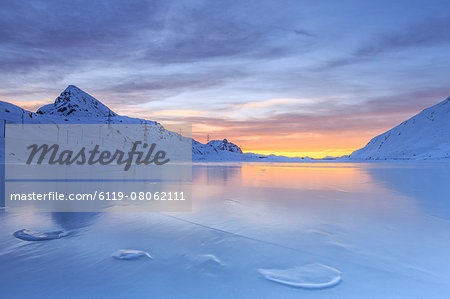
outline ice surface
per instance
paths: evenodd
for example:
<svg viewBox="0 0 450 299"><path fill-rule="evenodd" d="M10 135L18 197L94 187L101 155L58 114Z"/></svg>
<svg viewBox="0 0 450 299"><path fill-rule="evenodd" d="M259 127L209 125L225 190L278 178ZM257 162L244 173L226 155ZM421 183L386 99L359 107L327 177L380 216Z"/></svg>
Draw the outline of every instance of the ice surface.
<svg viewBox="0 0 450 299"><path fill-rule="evenodd" d="M27 241L40 241L58 239L64 237L65 235L63 231L43 232L37 232L26 229L22 229L17 231L13 234L16 238Z"/></svg>
<svg viewBox="0 0 450 299"><path fill-rule="evenodd" d="M132 260L137 259L143 257L147 257L151 259L153 259L153 258L149 253L145 251L135 250L126 249L122 249L113 253L112 256L114 258L122 260Z"/></svg>
<svg viewBox="0 0 450 299"><path fill-rule="evenodd" d="M310 289L320 289L334 286L340 283L341 279L341 272L328 266L316 263L306 265L287 269L260 269L259 272L267 279L282 284L295 287Z"/></svg>
<svg viewBox="0 0 450 299"><path fill-rule="evenodd" d="M220 266L224 266L224 265L215 255L211 254L200 254L191 258L191 260L195 263L193 264L202 265L209 265Z"/></svg>
<svg viewBox="0 0 450 299"><path fill-rule="evenodd" d="M22 213L0 212L0 277L2 298L47 298L152 298L436 298L445 298L450 292L450 213L449 194L450 162L403 162L337 163L245 163L201 164L193 166L193 211L189 213L38 213L31 211ZM342 272L342 282L334 287L313 290L280 285L261 276L259 269L274 269L283 270L316 263L329 266ZM71 234L55 242L22 242L10 234L24 226L42 232L61 230ZM120 249L147 250L156 258L149 263L144 256L142 262L118 262L110 254ZM272 276L281 280L280 272L273 272Z"/></svg>
<svg viewBox="0 0 450 299"><path fill-rule="evenodd" d="M184 265L183 270L193 273L197 273L199 275L205 275L215 277L219 277L224 274L224 272L226 265L218 258L213 254L185 254L186 259L183 263Z"/></svg>

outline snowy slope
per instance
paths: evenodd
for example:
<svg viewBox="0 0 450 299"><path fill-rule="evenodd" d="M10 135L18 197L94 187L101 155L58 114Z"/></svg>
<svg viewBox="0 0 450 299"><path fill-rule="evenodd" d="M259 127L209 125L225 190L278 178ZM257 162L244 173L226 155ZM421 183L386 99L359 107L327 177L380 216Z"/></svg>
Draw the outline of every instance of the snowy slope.
<svg viewBox="0 0 450 299"><path fill-rule="evenodd" d="M38 109L37 113L45 116L74 117L85 117L102 118L110 116L116 116L116 114L106 106L96 99L75 86L69 85L54 102L53 104L46 105Z"/></svg>
<svg viewBox="0 0 450 299"><path fill-rule="evenodd" d="M213 140L207 143L207 145L208 145L219 150L224 150L237 153L242 154L242 149L241 151L240 147L235 144L230 142L226 139L222 139L224 140Z"/></svg>
<svg viewBox="0 0 450 299"><path fill-rule="evenodd" d="M36 115L39 118L40 122L65 123L79 123L88 124L92 123L127 124L151 124L158 125L156 122L147 120L118 115L101 102L77 87L73 85L69 85L52 104L45 105L37 110Z"/></svg>
<svg viewBox="0 0 450 299"><path fill-rule="evenodd" d="M192 144L192 155L194 161L240 161L255 160L259 159L259 155L249 153L243 154L240 148L235 145L235 144L227 142L233 150L228 150L227 147L223 148L221 142L223 141L216 140L212 143L203 144L193 139Z"/></svg>
<svg viewBox="0 0 450 299"><path fill-rule="evenodd" d="M38 122L36 114L29 111L23 109L15 105L6 102L0 101L0 119L2 120L6 120L8 124L9 123L36 123Z"/></svg>
<svg viewBox="0 0 450 299"><path fill-rule="evenodd" d="M364 147L354 152L350 155L350 159L378 160L383 159L433 159L450 158L450 97L443 101L423 111L390 130L374 138Z"/></svg>

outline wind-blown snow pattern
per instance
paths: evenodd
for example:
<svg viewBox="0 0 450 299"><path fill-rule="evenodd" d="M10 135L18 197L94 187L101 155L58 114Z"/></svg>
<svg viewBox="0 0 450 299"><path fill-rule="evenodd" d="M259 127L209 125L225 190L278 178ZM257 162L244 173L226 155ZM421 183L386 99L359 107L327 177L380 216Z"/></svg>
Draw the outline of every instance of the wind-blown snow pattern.
<svg viewBox="0 0 450 299"><path fill-rule="evenodd" d="M397 126L386 132L374 138L364 147L354 152L350 155L350 159L373 160L387 160L396 159L400 160L419 159L450 159L450 96L446 100L426 109Z"/></svg>

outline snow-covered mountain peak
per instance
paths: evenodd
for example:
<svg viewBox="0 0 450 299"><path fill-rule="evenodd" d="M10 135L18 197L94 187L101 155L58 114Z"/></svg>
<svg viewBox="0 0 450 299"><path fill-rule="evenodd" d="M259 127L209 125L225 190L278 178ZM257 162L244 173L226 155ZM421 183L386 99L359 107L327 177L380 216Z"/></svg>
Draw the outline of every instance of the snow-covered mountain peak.
<svg viewBox="0 0 450 299"><path fill-rule="evenodd" d="M377 160L382 159L429 159L450 158L450 96L437 104L426 109L397 126L386 132L373 138L365 147L354 152L350 156L351 159L373 159Z"/></svg>
<svg viewBox="0 0 450 299"><path fill-rule="evenodd" d="M240 147L235 144L230 142L226 139L222 139L224 140L213 140L207 143L207 145L208 145L219 150L223 150L238 153L242 153L242 151Z"/></svg>
<svg viewBox="0 0 450 299"><path fill-rule="evenodd" d="M38 109L37 113L42 115L66 117L68 116L75 117L107 117L116 116L116 114L106 106L90 95L77 87L73 85L69 85L60 95L53 104L46 105Z"/></svg>

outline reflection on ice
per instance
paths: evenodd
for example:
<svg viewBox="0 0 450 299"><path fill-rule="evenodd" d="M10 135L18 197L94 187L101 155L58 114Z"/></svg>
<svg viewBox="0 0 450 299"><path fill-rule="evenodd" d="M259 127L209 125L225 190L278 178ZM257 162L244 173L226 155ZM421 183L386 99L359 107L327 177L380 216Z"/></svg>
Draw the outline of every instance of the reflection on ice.
<svg viewBox="0 0 450 299"><path fill-rule="evenodd" d="M89 212L79 212L75 213L67 212L52 212L51 217L56 226L58 225L65 230L69 231L78 230L78 229L92 225L94 221L99 215L101 213Z"/></svg>
<svg viewBox="0 0 450 299"><path fill-rule="evenodd" d="M450 220L450 168L448 163L435 161L428 162L416 163L412 165L408 164L401 164L394 167L370 167L364 170L372 177L374 181L379 182L388 188L403 195L407 196L413 199L426 211L432 215L446 220Z"/></svg>
<svg viewBox="0 0 450 299"><path fill-rule="evenodd" d="M331 287L337 285L341 280L341 272L328 266L316 263L306 265L287 269L260 269L259 272L267 279L282 284L295 287L311 289L319 289Z"/></svg>

